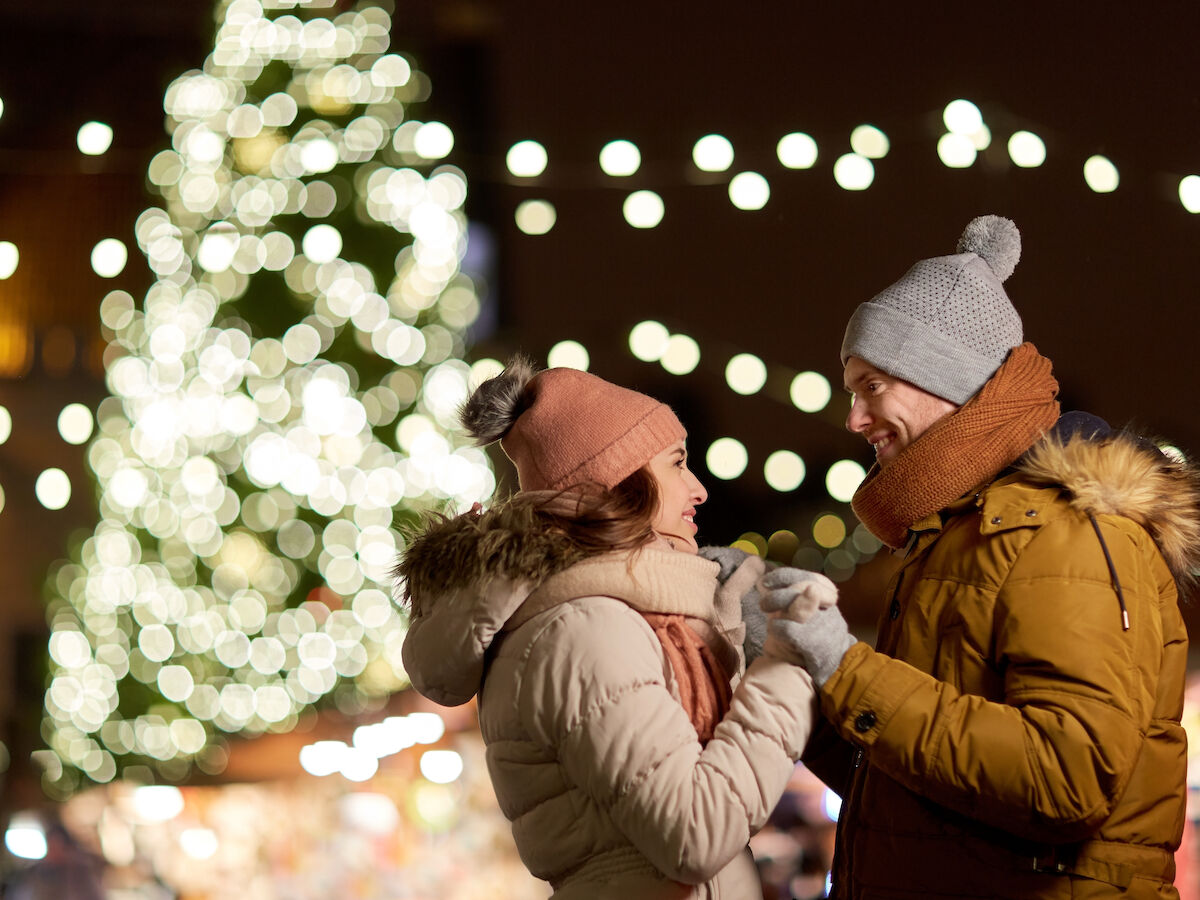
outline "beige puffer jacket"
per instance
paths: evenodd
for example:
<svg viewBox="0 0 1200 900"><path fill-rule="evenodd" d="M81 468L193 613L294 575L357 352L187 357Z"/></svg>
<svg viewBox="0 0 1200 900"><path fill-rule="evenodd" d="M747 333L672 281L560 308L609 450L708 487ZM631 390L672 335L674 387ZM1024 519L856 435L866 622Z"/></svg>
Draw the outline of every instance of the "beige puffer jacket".
<svg viewBox="0 0 1200 900"><path fill-rule="evenodd" d="M521 560L530 518L509 515L504 507L479 516L466 515L409 546L410 584L421 584L402 657L415 688L438 703L457 706L479 693L479 712L491 778L525 866L554 887L556 900L629 900L669 898L744 900L761 897L761 886L747 843L778 801L812 727L815 710L812 683L804 671L780 660L760 658L735 683L731 709L704 748L679 702L673 672L657 638L639 611L683 614L733 671L739 671L742 630L738 597L761 572L761 561L749 559L729 580L715 602L718 565L696 556L655 548L591 557L547 576L543 560ZM532 592L523 569L541 581Z"/></svg>

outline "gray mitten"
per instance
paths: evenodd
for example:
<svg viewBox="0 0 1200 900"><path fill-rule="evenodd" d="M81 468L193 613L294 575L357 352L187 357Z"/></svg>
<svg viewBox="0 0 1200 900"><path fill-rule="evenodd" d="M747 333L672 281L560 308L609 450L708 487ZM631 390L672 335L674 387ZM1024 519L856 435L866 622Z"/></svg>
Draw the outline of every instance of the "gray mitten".
<svg viewBox="0 0 1200 900"><path fill-rule="evenodd" d="M750 554L737 548L726 546L709 545L699 548L698 553L701 557L720 564L720 571L717 576L719 581L722 585L737 568Z"/></svg>
<svg viewBox="0 0 1200 900"><path fill-rule="evenodd" d="M838 667L845 653L857 640L849 633L845 620L836 606L829 606L818 610L803 623L775 614L768 617L768 636L763 650L766 654L786 659L800 665L808 671L815 685L820 688Z"/></svg>
<svg viewBox="0 0 1200 900"><path fill-rule="evenodd" d="M835 584L823 574L807 570L789 567L780 567L766 572L759 580L757 586L763 611L772 615L780 615L797 622L805 622L820 609L836 605L838 594Z"/></svg>
<svg viewBox="0 0 1200 900"><path fill-rule="evenodd" d="M751 588L740 597L742 616L745 627L745 635L743 641L743 651L747 667L762 654L767 635L767 616L761 607L759 591L755 588Z"/></svg>

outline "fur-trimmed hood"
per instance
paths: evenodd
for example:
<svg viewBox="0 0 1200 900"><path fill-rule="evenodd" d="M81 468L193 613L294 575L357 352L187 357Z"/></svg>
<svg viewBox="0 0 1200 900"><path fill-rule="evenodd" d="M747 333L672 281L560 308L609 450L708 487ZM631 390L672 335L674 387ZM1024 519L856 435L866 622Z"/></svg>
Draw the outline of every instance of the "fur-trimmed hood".
<svg viewBox="0 0 1200 900"><path fill-rule="evenodd" d="M1034 483L1064 487L1073 508L1090 515L1113 514L1128 518L1144 528L1157 544L1175 579L1182 596L1191 597L1200 583L1200 473L1183 460L1167 455L1145 439L1128 432L1116 432L1100 439L1047 437L1035 444L1016 465L1019 472Z"/></svg>

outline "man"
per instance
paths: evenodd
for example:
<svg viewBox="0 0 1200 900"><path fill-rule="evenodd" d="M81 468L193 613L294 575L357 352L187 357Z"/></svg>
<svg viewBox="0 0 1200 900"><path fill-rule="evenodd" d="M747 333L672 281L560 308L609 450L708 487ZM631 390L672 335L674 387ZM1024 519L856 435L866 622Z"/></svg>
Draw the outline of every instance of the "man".
<svg viewBox="0 0 1200 900"><path fill-rule="evenodd" d="M867 528L904 558L886 591L875 650L855 641L835 607L802 625L771 615L768 638L791 646L814 677L825 722L806 750L805 763L844 798L833 872L836 897L1175 898L1173 854L1180 842L1185 806L1186 739L1180 723L1188 646L1176 590L1191 587L1200 553L1200 518L1194 474L1147 442L1108 430L1098 419L1060 417L1050 362L1023 340L1021 321L1002 285L1020 257L1020 237L1013 222L989 215L970 222L954 255L922 260L897 282L858 308L849 322L841 352L846 386L854 395L847 426L874 446L877 460L851 504ZM767 575L763 609L780 608L771 592Z"/></svg>

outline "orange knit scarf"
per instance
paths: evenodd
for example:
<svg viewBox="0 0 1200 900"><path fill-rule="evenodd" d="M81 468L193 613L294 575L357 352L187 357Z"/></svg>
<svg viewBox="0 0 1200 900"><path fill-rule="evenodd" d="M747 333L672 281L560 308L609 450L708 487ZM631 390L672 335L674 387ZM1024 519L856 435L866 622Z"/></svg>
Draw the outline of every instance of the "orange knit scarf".
<svg viewBox="0 0 1200 900"><path fill-rule="evenodd" d="M712 738L715 728L729 710L732 693L729 674L703 638L686 624L686 616L679 614L643 613L642 614L657 636L672 667L679 690L681 704L695 728L702 746Z"/></svg>
<svg viewBox="0 0 1200 900"><path fill-rule="evenodd" d="M1019 458L1058 418L1057 386L1050 361L1039 354L1032 343L1025 343L1012 350L1004 363L975 396L953 413L937 421L920 438L902 450L884 469L875 464L853 497L852 509L871 532L893 550L904 545L910 527L988 480Z"/></svg>

